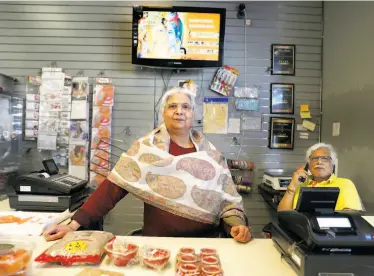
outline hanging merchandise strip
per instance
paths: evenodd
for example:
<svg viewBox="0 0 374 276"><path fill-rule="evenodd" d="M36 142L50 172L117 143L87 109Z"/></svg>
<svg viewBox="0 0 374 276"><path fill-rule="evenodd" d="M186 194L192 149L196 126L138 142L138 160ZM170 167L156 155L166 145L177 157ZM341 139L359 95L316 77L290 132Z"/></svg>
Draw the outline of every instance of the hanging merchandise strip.
<svg viewBox="0 0 374 276"><path fill-rule="evenodd" d="M64 79L65 75L62 71L62 68L49 67L45 68L42 68L42 83L39 90L40 94L39 114L39 126L37 146L39 150L57 150L57 135L59 131L60 119L60 113L64 110L62 104L62 95L64 84Z"/></svg>
<svg viewBox="0 0 374 276"><path fill-rule="evenodd" d="M72 82L72 76L65 73L64 80L64 84L61 96L62 111L60 112L60 116L59 131L57 137L57 150L52 152L52 156L57 166L67 168L68 164L68 150L69 144L70 122L71 104Z"/></svg>
<svg viewBox="0 0 374 276"><path fill-rule="evenodd" d="M111 153L110 144L104 143L99 143L100 139L110 139L111 135L112 109L114 102L114 87L112 84L112 79L104 77L97 77L95 83L93 99L92 130L91 152L90 173L90 181L89 186L94 189L104 180L108 173L110 165Z"/></svg>
<svg viewBox="0 0 374 276"><path fill-rule="evenodd" d="M70 122L66 125L69 135L69 146L68 150L69 158L69 174L76 177L87 180L88 178L88 167L89 133L89 103L88 99L89 93L89 86L88 77L81 76L72 77L72 83L71 100L71 105ZM67 113L65 118L68 118Z"/></svg>
<svg viewBox="0 0 374 276"><path fill-rule="evenodd" d="M36 140L38 136L39 116L39 105L40 101L39 90L42 81L40 76L29 76L27 80L26 87L26 112L24 128L24 140Z"/></svg>

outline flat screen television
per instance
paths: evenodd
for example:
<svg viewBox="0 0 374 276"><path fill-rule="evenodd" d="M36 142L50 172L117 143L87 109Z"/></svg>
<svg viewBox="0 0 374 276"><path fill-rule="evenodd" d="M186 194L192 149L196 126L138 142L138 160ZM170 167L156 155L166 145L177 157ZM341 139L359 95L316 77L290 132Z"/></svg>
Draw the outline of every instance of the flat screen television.
<svg viewBox="0 0 374 276"><path fill-rule="evenodd" d="M156 67L183 68L222 67L223 59L226 9L216 8L182 7L175 6L165 7L133 6L133 13L132 42L132 64L138 65Z"/></svg>

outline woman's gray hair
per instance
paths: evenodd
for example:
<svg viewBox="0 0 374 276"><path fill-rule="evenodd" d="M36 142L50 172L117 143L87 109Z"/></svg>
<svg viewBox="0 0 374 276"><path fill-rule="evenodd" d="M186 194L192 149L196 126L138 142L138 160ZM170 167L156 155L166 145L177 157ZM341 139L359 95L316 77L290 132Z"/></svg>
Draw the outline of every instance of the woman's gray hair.
<svg viewBox="0 0 374 276"><path fill-rule="evenodd" d="M159 110L158 117L158 125L159 125L164 121L163 116L164 110L169 98L173 95L177 93L182 93L188 96L190 100L192 109L193 111L195 108L195 95L189 90L185 88L177 87L176 87L169 90L162 96Z"/></svg>
<svg viewBox="0 0 374 276"><path fill-rule="evenodd" d="M337 154L335 150L332 145L324 143L317 143L312 146L307 150L305 158L306 162L309 163L309 158L313 151L314 151L321 148L326 149L328 150L331 158L334 165L336 164Z"/></svg>

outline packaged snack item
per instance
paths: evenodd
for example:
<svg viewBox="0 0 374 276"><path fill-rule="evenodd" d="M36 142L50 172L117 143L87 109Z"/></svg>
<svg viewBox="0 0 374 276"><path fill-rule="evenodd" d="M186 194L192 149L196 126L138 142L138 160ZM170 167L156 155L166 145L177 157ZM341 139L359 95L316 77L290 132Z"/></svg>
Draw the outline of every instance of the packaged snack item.
<svg viewBox="0 0 374 276"><path fill-rule="evenodd" d="M187 265L191 264L197 266L197 268L199 264L197 256L192 254L183 254L176 258L177 263L176 266L176 270L179 271L183 265Z"/></svg>
<svg viewBox="0 0 374 276"><path fill-rule="evenodd" d="M109 169L109 161L110 155L108 151L105 151L101 149L97 149L92 151L91 152L91 159L90 170L93 171L100 171L98 170L104 171L108 171Z"/></svg>
<svg viewBox="0 0 374 276"><path fill-rule="evenodd" d="M29 269L31 256L34 249L34 245L33 243L17 240L9 239L0 239L0 276L11 276L15 275L20 276L26 275Z"/></svg>
<svg viewBox="0 0 374 276"><path fill-rule="evenodd" d="M110 146L109 142L110 144L111 131L109 127L102 127L98 128L93 128L92 131L92 139L91 148L94 149L98 148L103 149L108 149ZM102 140L101 142L100 140L101 138ZM104 139L104 142L102 142L103 141Z"/></svg>
<svg viewBox="0 0 374 276"><path fill-rule="evenodd" d="M201 276L223 276L223 272L219 265L210 265L208 266L203 266L201 270Z"/></svg>
<svg viewBox="0 0 374 276"><path fill-rule="evenodd" d="M97 106L113 106L114 100L114 86L109 84L110 85L96 85L95 88L96 90L94 100L94 104Z"/></svg>
<svg viewBox="0 0 374 276"><path fill-rule="evenodd" d="M141 257L141 261L143 265L149 268L158 270L162 270L168 262L170 258L170 251L165 249L152 247L144 246L140 255Z"/></svg>
<svg viewBox="0 0 374 276"><path fill-rule="evenodd" d="M182 264L179 269L176 275L179 276L200 276L200 274L198 266L195 264Z"/></svg>
<svg viewBox="0 0 374 276"><path fill-rule="evenodd" d="M185 254L190 254L195 255L195 250L194 248L186 247L182 247L179 251L179 253L180 255Z"/></svg>
<svg viewBox="0 0 374 276"><path fill-rule="evenodd" d="M78 276L124 276L124 274L122 273L105 270L94 268L85 268L79 273L75 275Z"/></svg>
<svg viewBox="0 0 374 276"><path fill-rule="evenodd" d="M97 231L79 231L75 232L70 232L63 238L54 244L35 259L36 262L44 263L55 262L60 263L65 266L70 266L74 264L99 264L104 251L105 244L114 237L113 233Z"/></svg>
<svg viewBox="0 0 374 276"><path fill-rule="evenodd" d="M209 255L211 256L205 256L200 259L201 263L202 266L211 265L219 265L219 261L217 257L213 255Z"/></svg>
<svg viewBox="0 0 374 276"><path fill-rule="evenodd" d="M223 272L217 250L213 248L202 248L197 252L194 248L186 247L182 247L178 252L176 257L175 266L176 276L188 276L195 275L199 276L203 275L208 276L212 275L217 276L222 276ZM197 271L195 270L197 266Z"/></svg>
<svg viewBox="0 0 374 276"><path fill-rule="evenodd" d="M121 266L134 265L134 264L138 263L137 252L138 254L138 246L134 244L128 243L125 242L117 239L114 239L106 244L105 248L104 248L109 257L113 261L116 266Z"/></svg>
<svg viewBox="0 0 374 276"><path fill-rule="evenodd" d="M101 106L99 107L93 107L93 114L92 127L96 127L109 126L111 122L111 107L109 106Z"/></svg>
<svg viewBox="0 0 374 276"><path fill-rule="evenodd" d="M212 248L202 248L200 251L200 259L201 259L206 256L216 256L217 254L216 250Z"/></svg>

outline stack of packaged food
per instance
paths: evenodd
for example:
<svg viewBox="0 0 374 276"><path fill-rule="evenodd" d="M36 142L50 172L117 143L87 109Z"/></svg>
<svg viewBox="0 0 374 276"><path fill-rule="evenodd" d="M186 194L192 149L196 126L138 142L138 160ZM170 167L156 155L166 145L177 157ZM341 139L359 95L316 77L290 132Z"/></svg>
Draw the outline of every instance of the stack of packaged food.
<svg viewBox="0 0 374 276"><path fill-rule="evenodd" d="M198 253L194 248L186 247L182 247L179 251L176 257L176 262L175 266L176 274L178 276L222 276L223 272L220 261L219 256L216 250L212 248L202 248Z"/></svg>

